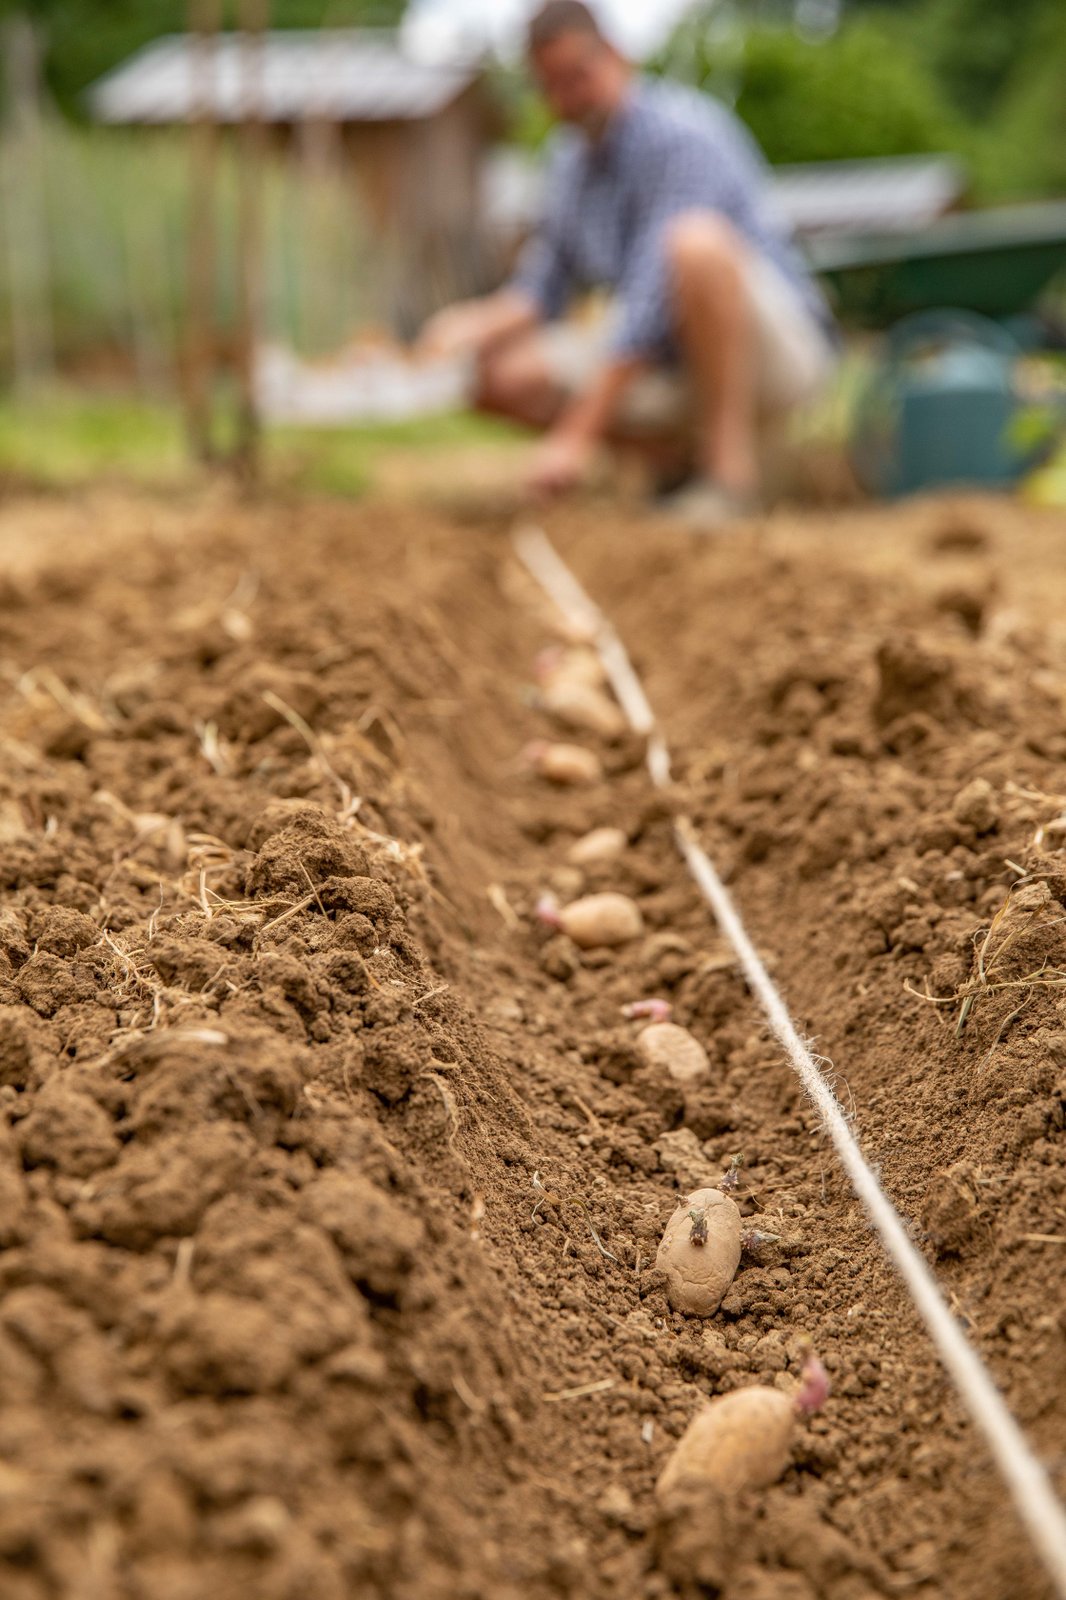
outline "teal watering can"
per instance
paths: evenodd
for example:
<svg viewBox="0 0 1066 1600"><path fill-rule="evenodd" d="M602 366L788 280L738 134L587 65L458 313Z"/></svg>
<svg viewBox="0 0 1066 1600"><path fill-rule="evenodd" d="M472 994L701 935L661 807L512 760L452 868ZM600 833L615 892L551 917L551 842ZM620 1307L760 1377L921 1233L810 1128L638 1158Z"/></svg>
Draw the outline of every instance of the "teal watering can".
<svg viewBox="0 0 1066 1600"><path fill-rule="evenodd" d="M862 487L874 495L891 497L948 485L1008 487L1038 463L1042 450L1024 441L1027 407L1017 388L1018 363L1024 351L1001 325L965 310L924 312L902 319L889 334L884 358L859 397L852 434L851 460Z"/></svg>

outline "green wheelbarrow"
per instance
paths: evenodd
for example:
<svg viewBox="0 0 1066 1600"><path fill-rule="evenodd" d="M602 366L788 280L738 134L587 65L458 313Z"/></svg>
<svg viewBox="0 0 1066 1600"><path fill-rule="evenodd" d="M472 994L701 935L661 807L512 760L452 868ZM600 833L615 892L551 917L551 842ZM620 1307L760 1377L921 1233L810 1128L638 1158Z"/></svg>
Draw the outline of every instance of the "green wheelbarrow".
<svg viewBox="0 0 1066 1600"><path fill-rule="evenodd" d="M1060 273L1066 274L1066 201L952 214L918 230L881 234L825 234L806 241L809 262L826 283L845 323L877 327L893 323L873 373L860 392L851 432L851 457L859 481L873 495L892 496L952 484L1007 488L1040 464L1063 429L1062 400L1026 394L1025 352L1064 343L1053 326L1034 315L1034 306Z"/></svg>
<svg viewBox="0 0 1066 1600"><path fill-rule="evenodd" d="M1000 320L1026 315L1059 272L1066 272L1066 201L993 208L949 215L917 231L874 234L829 233L812 237L804 245L811 266L825 281L845 322L880 328L903 316L948 305Z"/></svg>

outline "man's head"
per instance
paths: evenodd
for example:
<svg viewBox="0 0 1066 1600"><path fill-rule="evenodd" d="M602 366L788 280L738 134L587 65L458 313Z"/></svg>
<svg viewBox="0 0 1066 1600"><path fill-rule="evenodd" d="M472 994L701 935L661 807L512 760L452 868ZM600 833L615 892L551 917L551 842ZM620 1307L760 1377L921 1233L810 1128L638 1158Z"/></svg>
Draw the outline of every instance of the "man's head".
<svg viewBox="0 0 1066 1600"><path fill-rule="evenodd" d="M549 0L533 18L528 31L528 55L534 75L549 106L560 119L580 126L593 135L599 133L623 99L632 69L604 35L592 11L580 0Z"/></svg>

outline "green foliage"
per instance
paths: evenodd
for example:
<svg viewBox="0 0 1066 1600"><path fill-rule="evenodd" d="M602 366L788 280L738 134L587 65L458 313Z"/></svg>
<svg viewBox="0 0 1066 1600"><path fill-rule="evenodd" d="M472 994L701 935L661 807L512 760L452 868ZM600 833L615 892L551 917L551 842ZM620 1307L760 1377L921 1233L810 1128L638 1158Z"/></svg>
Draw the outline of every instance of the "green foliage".
<svg viewBox="0 0 1066 1600"><path fill-rule="evenodd" d="M734 105L774 162L839 159L940 151L962 155L970 171L975 200L1018 199L1066 193L1066 4L1061 0L849 0L840 28L828 39L805 38L791 26L791 8L769 12L754 0L714 0L681 24L655 67L710 89Z"/></svg>
<svg viewBox="0 0 1066 1600"><path fill-rule="evenodd" d="M1021 199L1066 193L1066 7L1058 0L910 0L905 13L913 45L928 64L959 117L964 121L972 161L973 197L978 200Z"/></svg>
<svg viewBox="0 0 1066 1600"><path fill-rule="evenodd" d="M509 120L510 137L516 143L530 150L539 150L548 142L554 129L553 118L545 102L530 89L513 103Z"/></svg>
<svg viewBox="0 0 1066 1600"><path fill-rule="evenodd" d="M1039 18L1027 51L1016 61L995 107L995 113L981 137L977 167L977 192L984 199L1021 199L1052 195L1066 195L1066 8L1049 11Z"/></svg>
<svg viewBox="0 0 1066 1600"><path fill-rule="evenodd" d="M783 24L751 23L746 8L714 5L683 23L654 67L713 91L733 105L772 162L796 162L899 155L957 148L965 135L927 60L912 41L910 23L899 13L877 8L851 16L828 38L810 38Z"/></svg>
<svg viewBox="0 0 1066 1600"><path fill-rule="evenodd" d="M80 92L102 73L157 35L179 30L184 26L185 0L93 0L36 0L32 5L16 0L0 0L0 15L23 13L34 21L44 53L45 76L49 87L66 110L77 111Z"/></svg>
<svg viewBox="0 0 1066 1600"><path fill-rule="evenodd" d="M741 84L735 108L749 125L771 161L788 162L884 156L943 150L957 143L958 133L953 117L929 69L908 45L903 30L875 17L861 17L825 41L808 40L783 29L753 31L745 41L741 63Z"/></svg>
<svg viewBox="0 0 1066 1600"><path fill-rule="evenodd" d="M149 41L163 34L184 31L188 24L189 0L0 0L0 18L18 12L29 15L41 29L44 43L46 80L61 107L74 115L83 110L83 92L95 80ZM277 28L393 25L401 18L407 0L271 0L270 25ZM234 0L226 0L226 20L232 27L234 19Z"/></svg>
<svg viewBox="0 0 1066 1600"><path fill-rule="evenodd" d="M489 67L489 87L494 100L501 110L503 124L510 142L531 150L538 149L546 142L554 126L552 116L543 98L536 92L533 82L524 67L497 65Z"/></svg>
<svg viewBox="0 0 1066 1600"><path fill-rule="evenodd" d="M913 42L959 112L974 123L984 122L1013 78L1022 57L1047 22L1062 11L1060 0L963 0L913 0L908 9L908 24ZM1066 60L1059 56L1060 69L1066 77Z"/></svg>

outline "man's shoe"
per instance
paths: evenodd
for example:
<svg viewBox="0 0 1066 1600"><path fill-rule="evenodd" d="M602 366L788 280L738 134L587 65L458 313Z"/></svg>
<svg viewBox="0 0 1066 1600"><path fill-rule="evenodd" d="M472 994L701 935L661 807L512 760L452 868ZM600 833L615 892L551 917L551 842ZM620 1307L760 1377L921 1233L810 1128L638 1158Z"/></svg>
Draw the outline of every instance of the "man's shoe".
<svg viewBox="0 0 1066 1600"><path fill-rule="evenodd" d="M659 508L664 516L694 532L716 532L739 520L752 515L759 509L756 494L741 495L728 491L706 477L698 477L659 502Z"/></svg>
<svg viewBox="0 0 1066 1600"><path fill-rule="evenodd" d="M649 497L653 505L657 507L667 506L671 500L680 491L699 481L700 475L698 469L692 461L679 461L671 467L661 469L655 476L650 486Z"/></svg>

